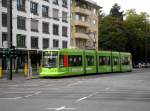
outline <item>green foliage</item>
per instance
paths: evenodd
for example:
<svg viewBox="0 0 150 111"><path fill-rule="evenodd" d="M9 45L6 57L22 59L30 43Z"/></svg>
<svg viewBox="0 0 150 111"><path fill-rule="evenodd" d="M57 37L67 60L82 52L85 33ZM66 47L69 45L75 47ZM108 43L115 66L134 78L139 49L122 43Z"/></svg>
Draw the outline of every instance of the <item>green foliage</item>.
<svg viewBox="0 0 150 111"><path fill-rule="evenodd" d="M125 51L125 46L127 42L127 40L125 36L126 36L124 32L124 25L122 21L118 18L113 17L109 16L107 16L102 19L103 20L100 25L99 28L99 40L100 48L104 49L105 50L110 50Z"/></svg>
<svg viewBox="0 0 150 111"><path fill-rule="evenodd" d="M145 50L146 42L144 41L147 41L147 46L149 46L150 25L149 21L146 19L150 16L147 13L143 12L139 14L138 15L134 9L129 10L125 13L124 20L122 19L123 17L123 12L120 12L120 6L119 6L115 4L112 8L110 12L110 15L106 16L100 16L99 29L99 48L105 50L111 50L124 51L128 51L132 53L134 62L146 61L145 60ZM148 49L148 54L150 54L150 49ZM145 39L148 38L148 40Z"/></svg>
<svg viewBox="0 0 150 111"><path fill-rule="evenodd" d="M110 12L110 16L115 17L123 18L123 12L124 11L120 12L120 7L116 2L112 8L111 8Z"/></svg>

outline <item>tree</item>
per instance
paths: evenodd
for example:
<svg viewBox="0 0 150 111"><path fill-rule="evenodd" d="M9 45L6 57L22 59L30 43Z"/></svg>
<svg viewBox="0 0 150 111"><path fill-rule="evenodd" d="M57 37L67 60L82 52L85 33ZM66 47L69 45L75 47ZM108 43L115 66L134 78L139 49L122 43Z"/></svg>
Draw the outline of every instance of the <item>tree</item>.
<svg viewBox="0 0 150 111"><path fill-rule="evenodd" d="M107 50L111 50L124 51L125 49L125 48L127 41L126 36L124 32L124 28L123 19L122 20L123 16L122 13L124 12L119 12L120 8L121 7L116 4L112 7L112 8L109 15L107 16L101 16L99 26L99 48L102 49Z"/></svg>
<svg viewBox="0 0 150 111"><path fill-rule="evenodd" d="M110 12L110 16L120 18L122 21L123 19L123 10L121 13L120 8L120 7L116 2L111 9Z"/></svg>
<svg viewBox="0 0 150 111"><path fill-rule="evenodd" d="M99 49L107 50L111 50L124 51L131 52L133 56L133 62L136 63L141 62L145 62L146 52L146 47L147 49L147 54L150 55L150 48L147 46L150 46L150 24L147 18L150 16L147 13L143 12L142 12L139 14L137 14L135 9L128 10L123 16L123 12L120 12L120 6L119 6L116 4L111 8L110 13L110 14L106 16L104 14L99 17ZM125 19L123 20L122 18L124 17Z"/></svg>
<svg viewBox="0 0 150 111"><path fill-rule="evenodd" d="M138 15L134 9L133 9L126 11L126 21L125 19L126 29L129 31L127 32L128 36L127 35L128 42L126 48L126 50L132 52L133 56L133 60L135 63L138 62L144 62L145 60L145 37L150 34L149 30L148 30L150 26L149 21L147 21L148 14L144 12L143 12L139 14Z"/></svg>

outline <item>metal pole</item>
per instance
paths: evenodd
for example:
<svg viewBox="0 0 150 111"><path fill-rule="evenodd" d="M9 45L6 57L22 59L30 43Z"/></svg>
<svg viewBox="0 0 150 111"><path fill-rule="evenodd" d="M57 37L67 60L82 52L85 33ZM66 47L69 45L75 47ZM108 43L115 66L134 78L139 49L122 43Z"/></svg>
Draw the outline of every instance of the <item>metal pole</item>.
<svg viewBox="0 0 150 111"><path fill-rule="evenodd" d="M145 64L147 69L147 50L148 52L147 45L147 19L145 17Z"/></svg>
<svg viewBox="0 0 150 111"><path fill-rule="evenodd" d="M28 49L28 75L27 79L30 79L30 51Z"/></svg>
<svg viewBox="0 0 150 111"><path fill-rule="evenodd" d="M12 0L7 0L7 23L8 37L8 44L9 52L12 47ZM9 71L10 69L10 74L8 74L8 79L11 80L12 80L12 57L10 52L9 59L10 63L10 67Z"/></svg>
<svg viewBox="0 0 150 111"><path fill-rule="evenodd" d="M96 36L96 32L93 32L94 37L93 46L94 44L94 49L97 50L98 50L97 47L98 49L96 42L97 44Z"/></svg>
<svg viewBox="0 0 150 111"><path fill-rule="evenodd" d="M145 38L145 64L147 69L147 61L148 55L147 57L148 53L147 42L147 35Z"/></svg>

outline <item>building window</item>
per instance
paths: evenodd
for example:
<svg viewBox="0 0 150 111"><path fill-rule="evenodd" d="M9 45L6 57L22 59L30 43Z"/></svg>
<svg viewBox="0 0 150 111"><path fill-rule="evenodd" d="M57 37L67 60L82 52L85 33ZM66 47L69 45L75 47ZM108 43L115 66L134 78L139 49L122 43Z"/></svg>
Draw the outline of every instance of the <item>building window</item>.
<svg viewBox="0 0 150 111"><path fill-rule="evenodd" d="M38 32L38 20L32 19L31 20L31 31Z"/></svg>
<svg viewBox="0 0 150 111"><path fill-rule="evenodd" d="M30 4L30 9L31 13L36 14L34 15L38 15L38 3L32 2Z"/></svg>
<svg viewBox="0 0 150 111"><path fill-rule="evenodd" d="M2 46L5 47L3 46L8 45L7 43L8 39L7 34L6 32L2 32Z"/></svg>
<svg viewBox="0 0 150 111"><path fill-rule="evenodd" d="M2 26L5 27L7 26L7 13L2 13Z"/></svg>
<svg viewBox="0 0 150 111"><path fill-rule="evenodd" d="M22 29L25 30L26 28L26 18L24 17L18 16L17 19L17 27L18 29Z"/></svg>
<svg viewBox="0 0 150 111"><path fill-rule="evenodd" d="M53 0L53 4L58 5L59 5L58 0Z"/></svg>
<svg viewBox="0 0 150 111"><path fill-rule="evenodd" d="M79 20L79 15L77 13L75 16L75 20Z"/></svg>
<svg viewBox="0 0 150 111"><path fill-rule="evenodd" d="M59 35L59 25L53 24L53 35Z"/></svg>
<svg viewBox="0 0 150 111"><path fill-rule="evenodd" d="M59 46L59 41L55 39L53 41L53 48L58 48Z"/></svg>
<svg viewBox="0 0 150 111"><path fill-rule="evenodd" d="M2 7L7 7L7 0L3 0L1 1L2 3Z"/></svg>
<svg viewBox="0 0 150 111"><path fill-rule="evenodd" d="M47 22L43 22L43 33L49 33L49 23Z"/></svg>
<svg viewBox="0 0 150 111"><path fill-rule="evenodd" d="M68 15L66 11L65 13L63 10L62 15L62 21L67 23L68 22L67 19L68 18L67 15Z"/></svg>
<svg viewBox="0 0 150 111"><path fill-rule="evenodd" d="M59 10L54 8L53 9L53 19L55 20L59 20Z"/></svg>
<svg viewBox="0 0 150 111"><path fill-rule="evenodd" d="M21 11L25 11L25 0L17 0L17 10Z"/></svg>
<svg viewBox="0 0 150 111"><path fill-rule="evenodd" d="M93 24L96 25L96 20L93 20Z"/></svg>
<svg viewBox="0 0 150 111"><path fill-rule="evenodd" d="M75 32L78 33L83 33L83 34L87 33L87 28L86 27L76 26L75 28Z"/></svg>
<svg viewBox="0 0 150 111"><path fill-rule="evenodd" d="M88 21L87 16L78 14L76 14L75 17L75 19L81 21L85 22Z"/></svg>
<svg viewBox="0 0 150 111"><path fill-rule="evenodd" d="M49 48L49 39L45 38L43 40L43 49L45 49Z"/></svg>
<svg viewBox="0 0 150 111"><path fill-rule="evenodd" d="M97 12L96 9L93 9L93 12L96 16Z"/></svg>
<svg viewBox="0 0 150 111"><path fill-rule="evenodd" d="M62 0L62 7L67 8L68 3L67 2L69 1L65 0Z"/></svg>
<svg viewBox="0 0 150 111"><path fill-rule="evenodd" d="M62 36L67 37L68 37L68 33L66 32L68 32L68 28L63 26L62 29Z"/></svg>
<svg viewBox="0 0 150 111"><path fill-rule="evenodd" d="M31 39L31 48L36 49L38 49L38 37L36 37L32 36Z"/></svg>
<svg viewBox="0 0 150 111"><path fill-rule="evenodd" d="M86 17L84 16L82 16L81 21L85 22L86 21Z"/></svg>
<svg viewBox="0 0 150 111"><path fill-rule="evenodd" d="M20 48L26 48L26 36L21 34L17 34L17 47Z"/></svg>
<svg viewBox="0 0 150 111"><path fill-rule="evenodd" d="M43 4L42 9L42 16L44 17L48 17L49 15L48 16L49 8L48 6L44 6Z"/></svg>
<svg viewBox="0 0 150 111"><path fill-rule="evenodd" d="M62 41L62 48L67 48L67 43L68 45L67 41Z"/></svg>

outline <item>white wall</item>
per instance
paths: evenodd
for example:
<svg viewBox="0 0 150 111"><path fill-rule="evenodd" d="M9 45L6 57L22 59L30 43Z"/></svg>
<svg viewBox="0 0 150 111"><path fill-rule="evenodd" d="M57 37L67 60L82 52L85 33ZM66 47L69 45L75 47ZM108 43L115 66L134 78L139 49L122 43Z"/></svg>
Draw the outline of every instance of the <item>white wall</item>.
<svg viewBox="0 0 150 111"><path fill-rule="evenodd" d="M39 39L39 48L41 51L43 46L42 41L42 39L45 38L49 38L49 48L52 49L53 47L53 39L58 39L59 41L59 48L62 48L62 42L63 40L68 42L68 47L70 47L70 0L68 0L68 7L67 9L62 7L62 2L61 0L57 0L59 1L59 6L53 5L52 0L48 0L50 1L48 2L41 0L26 0L26 12L17 11L17 4L15 0L13 0L13 19L13 45L16 46L16 34L22 34L26 35L26 45L28 50L32 50L31 47L31 36L37 36ZM60 21L57 21L50 18L43 18L42 15L42 5L46 5L49 6L49 16L52 17L52 9L55 8L59 9L60 16L61 17L62 17L62 11L64 11L68 12L68 23L63 23L61 19L61 18L60 19ZM31 25L30 21L31 21L30 5L30 1L36 1L34 2L38 3L38 12L39 16L35 16L34 14L33 18L37 18L35 19L39 20L39 29L38 27L39 32L38 33L34 32L31 32ZM27 18L26 21L26 30L21 30L17 29L17 15L22 16ZM2 25L1 18L2 18L1 15L2 12L7 12L7 9L1 6L1 1L0 3L0 48L2 48L2 32L7 32L7 29L1 26ZM48 34L43 34L42 29L42 21L49 22L49 27L50 33ZM53 33L53 23L58 24L59 26L59 36L54 36ZM64 37L62 37L62 26L67 26L68 28L68 38Z"/></svg>

